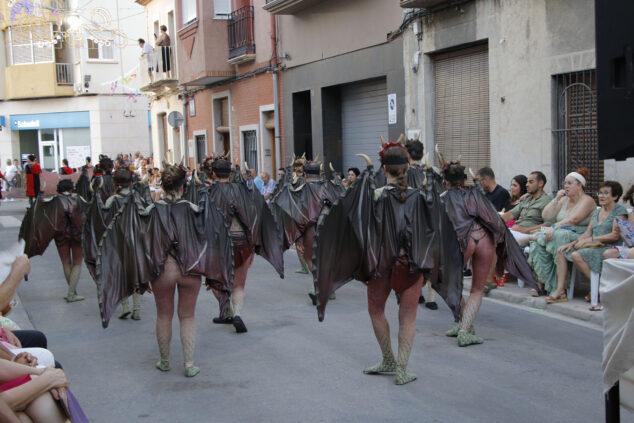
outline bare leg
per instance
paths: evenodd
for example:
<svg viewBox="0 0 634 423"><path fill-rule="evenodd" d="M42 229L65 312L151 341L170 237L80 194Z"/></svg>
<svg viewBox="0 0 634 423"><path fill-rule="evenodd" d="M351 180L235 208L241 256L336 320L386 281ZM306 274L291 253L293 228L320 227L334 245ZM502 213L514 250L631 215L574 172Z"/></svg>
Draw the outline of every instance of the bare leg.
<svg viewBox="0 0 634 423"><path fill-rule="evenodd" d="M242 265L234 270L234 285L231 296L231 302L233 314L233 324L236 330L236 332L241 333L247 332L247 328L241 318L241 311L245 302L245 287L248 270L253 260L253 253Z"/></svg>
<svg viewBox="0 0 634 423"><path fill-rule="evenodd" d="M468 299L463 308L458 336L458 342L459 346L465 346L482 343L483 339L476 336L471 331L472 325L478 313L482 300L487 275L491 267L491 263L495 252L492 237L488 234L482 237L476 245L472 247L472 243L475 244L474 240L470 238L468 250L473 250L472 263L472 271L473 273L471 291Z"/></svg>
<svg viewBox="0 0 634 423"><path fill-rule="evenodd" d="M619 256L618 250L615 248L610 248L605 251L603 255L605 259L618 258Z"/></svg>
<svg viewBox="0 0 634 423"><path fill-rule="evenodd" d="M565 284L568 274L568 261L562 252L557 252L556 259L557 284L556 289L549 296L556 299L565 294Z"/></svg>
<svg viewBox="0 0 634 423"><path fill-rule="evenodd" d="M174 312L174 297L177 280L181 276L177 264L172 258L168 258L165 264L164 272L152 284L157 310L157 314L156 333L160 356L161 360L157 364L157 368L163 371L169 370L170 347L172 331L172 320Z"/></svg>
<svg viewBox="0 0 634 423"><path fill-rule="evenodd" d="M27 416L35 423L59 423L67 422L67 420L49 393L46 393L41 395L36 399L30 403L28 407L24 411Z"/></svg>
<svg viewBox="0 0 634 423"><path fill-rule="evenodd" d="M67 285L70 285L70 277L72 265L71 264L70 247L70 243L64 243L60 245L56 244L57 249L62 265L65 278ZM68 299L68 294L64 298L64 299Z"/></svg>
<svg viewBox="0 0 634 423"><path fill-rule="evenodd" d="M72 267L70 271L69 280L68 278L69 288L67 298L68 302L80 301L84 299L84 297L77 294L76 289L79 280L81 269L81 265L83 258L83 253L82 248L80 243L72 243L71 247L72 259Z"/></svg>
<svg viewBox="0 0 634 423"><path fill-rule="evenodd" d="M422 274L417 282L400 294L399 317L398 352L395 383L399 386L416 380L417 376L412 373L407 373L406 370L413 343L415 332L415 321L418 308L418 295L423 283Z"/></svg>
<svg viewBox="0 0 634 423"><path fill-rule="evenodd" d="M578 251L574 251L576 252L572 253L571 257L577 269L581 271L587 278L591 278L591 270L590 268L581 255Z"/></svg>
<svg viewBox="0 0 634 423"><path fill-rule="evenodd" d="M389 280L370 280L368 283L367 293L368 303L368 309L375 335L382 353L382 361L375 365L364 370L364 373L369 374L391 373L396 371L396 362L392 351L389 325L385 316L385 305L391 290Z"/></svg>
<svg viewBox="0 0 634 423"><path fill-rule="evenodd" d="M181 276L178 283L178 315L180 323L180 335L184 358L185 374L188 377L192 377L199 373L200 369L193 365L193 356L195 345L195 310L196 302L201 285L200 277L185 276Z"/></svg>

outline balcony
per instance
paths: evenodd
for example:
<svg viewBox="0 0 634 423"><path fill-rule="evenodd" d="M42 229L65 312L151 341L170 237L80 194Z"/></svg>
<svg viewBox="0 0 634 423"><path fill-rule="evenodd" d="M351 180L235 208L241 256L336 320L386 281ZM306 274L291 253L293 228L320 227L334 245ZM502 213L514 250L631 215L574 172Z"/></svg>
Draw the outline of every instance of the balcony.
<svg viewBox="0 0 634 423"><path fill-rule="evenodd" d="M266 3L263 7L263 9L273 14L282 15L292 15L297 13L312 6L321 2L321 0L266 0Z"/></svg>
<svg viewBox="0 0 634 423"><path fill-rule="evenodd" d="M175 89L178 84L175 56L172 46L158 46L153 49L152 54L144 55L140 58L139 69L139 77L141 81L141 86L140 90L146 92L157 92L161 90Z"/></svg>
<svg viewBox="0 0 634 423"><path fill-rule="evenodd" d="M434 8L439 6L448 5L455 2L455 0L400 0L400 6L403 8L428 8L426 9Z"/></svg>
<svg viewBox="0 0 634 423"><path fill-rule="evenodd" d="M228 25L229 58L228 63L233 65L247 62L255 59L255 46L254 23L254 10L253 6L246 6L231 12Z"/></svg>
<svg viewBox="0 0 634 423"><path fill-rule="evenodd" d="M23 64L8 66L5 69L6 100L17 99L68 96L74 96L73 77L73 68L71 64L49 62L43 63Z"/></svg>

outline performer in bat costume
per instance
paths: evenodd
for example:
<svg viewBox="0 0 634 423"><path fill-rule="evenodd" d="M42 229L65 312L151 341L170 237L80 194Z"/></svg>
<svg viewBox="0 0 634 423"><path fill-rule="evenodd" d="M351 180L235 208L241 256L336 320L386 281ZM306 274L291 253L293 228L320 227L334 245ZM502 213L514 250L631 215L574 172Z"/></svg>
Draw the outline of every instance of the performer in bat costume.
<svg viewBox="0 0 634 423"><path fill-rule="evenodd" d="M251 172L247 170L247 181L243 180L239 170L232 175L231 163L224 158L208 157L202 166L208 178L216 181L207 187L201 196L208 205L214 205L222 211L226 223L229 227L233 246L234 268L235 269L233 287L231 291L220 289L214 287L213 292L219 302L220 310L219 317L214 319L214 323L232 323L237 333L248 332L242 317L242 310L245 300L245 286L248 270L253 261L254 253L258 254L271 263L280 276L284 277L282 241L276 222L263 197L253 183Z"/></svg>
<svg viewBox="0 0 634 423"><path fill-rule="evenodd" d="M457 337L458 345L462 347L482 343L483 339L476 336L473 324L481 304L485 284L496 250L499 258L497 271L500 276L505 268L513 275L524 280L528 285L539 290L530 268L520 248L508 228L491 203L487 200L478 182L474 188L464 188L466 178L465 169L459 161L446 164L443 171L447 190L443 195L447 211L457 232L464 257L464 264L471 258L472 278L471 291L468 300L463 304L460 323L445 334L451 337Z"/></svg>
<svg viewBox="0 0 634 423"><path fill-rule="evenodd" d="M30 257L43 254L52 239L54 239L63 268L65 278L68 285L68 291L64 299L68 302L82 301L84 297L77 294L76 288L80 277L82 257L82 228L89 206L81 197L73 193L73 184L69 179L59 181L57 188L58 194L49 199L39 196L33 207L28 208L21 225L19 238L25 240L25 253Z"/></svg>
<svg viewBox="0 0 634 423"><path fill-rule="evenodd" d="M92 192L99 194L103 203L106 203L107 198L111 196L115 189L112 176L114 165L113 161L107 155L100 155L99 158L98 168L96 169L91 182Z"/></svg>
<svg viewBox="0 0 634 423"><path fill-rule="evenodd" d="M344 197L335 203L319 225L315 244L314 271L315 285L318 296L318 317L322 321L329 295L352 278L367 283L368 309L376 337L382 352L381 363L364 370L366 374L396 373L395 383L401 385L415 380L416 376L406 370L413 342L418 299L424 278L429 278L437 291L445 300L456 318L459 314L462 285L462 258L456 234L429 179L420 190L407 186L408 155L406 149L399 143L387 143L380 153L382 167L388 179L388 185L375 189L374 172L370 159L363 155L369 166L347 191ZM395 361L391 346L389 326L384 314L385 304L392 289L400 296L399 313L398 355Z"/></svg>
<svg viewBox="0 0 634 423"><path fill-rule="evenodd" d="M98 251L98 246L107 227L124 204L129 201L137 202L143 206L148 206L152 201L140 193L140 190L132 189L134 174L128 167L118 167L111 176L113 187L113 192L106 200L104 205L102 201L102 195L94 195L83 229L83 243L84 259L89 272L94 280ZM131 312L127 297L122 304L122 311L118 317L126 320L130 314L133 320L140 320L140 297L139 293L133 293L133 308Z"/></svg>
<svg viewBox="0 0 634 423"><path fill-rule="evenodd" d="M178 313L186 377L193 377L201 370L193 364L193 357L195 341L195 307L203 276L215 282L219 288L231 290L233 275L233 260L231 238L222 213L212 204L205 204L201 208L181 198L186 180L186 169L180 166L170 166L162 172L162 186L165 193L164 199L145 207L137 201L127 201L121 208L104 234L99 248L96 270L100 308L103 326L107 327L110 318L118 303L134 292L153 291L157 309L157 319L156 330L160 359L155 366L162 371L170 370L169 360L175 292L178 288Z"/></svg>
<svg viewBox="0 0 634 423"><path fill-rule="evenodd" d="M83 166L79 169L81 169L81 173L79 178L76 183L74 188L74 192L80 196L86 201L90 202L92 199L92 194L90 180L88 172L89 172L89 168L87 166Z"/></svg>
<svg viewBox="0 0 634 423"><path fill-rule="evenodd" d="M270 207L283 232L283 246L284 250L295 244L298 255L302 257L311 273L313 268L312 263L316 224L321 215L326 212L328 207L344 194L345 190L341 184L334 184L324 176L322 165L315 161L310 161L303 164L303 175L296 175L300 168L295 166L295 180L285 184L270 202ZM315 306L317 303L317 298L312 284L309 296Z"/></svg>

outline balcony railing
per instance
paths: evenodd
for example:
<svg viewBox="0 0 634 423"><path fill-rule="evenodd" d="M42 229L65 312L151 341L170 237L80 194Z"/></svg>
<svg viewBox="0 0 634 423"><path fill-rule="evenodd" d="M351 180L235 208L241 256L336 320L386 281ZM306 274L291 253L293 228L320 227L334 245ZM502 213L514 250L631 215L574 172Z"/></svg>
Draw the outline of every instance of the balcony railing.
<svg viewBox="0 0 634 423"><path fill-rule="evenodd" d="M176 61L174 50L171 46L158 46L153 49L152 54L145 54L141 56L139 70L142 87L159 85L163 85L168 82L172 82L177 80Z"/></svg>
<svg viewBox="0 0 634 423"><path fill-rule="evenodd" d="M457 2L450 0L400 0L400 6L404 8L426 8L428 9L442 7L452 4Z"/></svg>
<svg viewBox="0 0 634 423"><path fill-rule="evenodd" d="M57 85L73 85L74 80L73 75L73 65L69 63L56 63L56 81Z"/></svg>
<svg viewBox="0 0 634 423"><path fill-rule="evenodd" d="M266 0L266 4L262 8L273 14L282 15L292 15L320 3L323 0Z"/></svg>
<svg viewBox="0 0 634 423"><path fill-rule="evenodd" d="M231 12L228 24L229 58L229 63L239 63L243 61L254 59L255 51L254 20L254 10L253 6L246 6Z"/></svg>

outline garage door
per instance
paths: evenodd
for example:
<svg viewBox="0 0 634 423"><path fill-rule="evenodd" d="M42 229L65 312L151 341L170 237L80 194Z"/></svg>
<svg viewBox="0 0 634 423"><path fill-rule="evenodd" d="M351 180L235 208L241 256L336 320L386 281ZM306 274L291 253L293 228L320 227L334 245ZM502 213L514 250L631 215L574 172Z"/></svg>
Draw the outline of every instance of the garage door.
<svg viewBox="0 0 634 423"><path fill-rule="evenodd" d="M342 146L344 171L351 167L357 167L361 169L365 166L363 159L355 156L359 153L366 153L376 165L378 161L378 152L380 148L380 135L387 139L388 127L387 92L385 78L346 85L341 90L342 106Z"/></svg>
<svg viewBox="0 0 634 423"><path fill-rule="evenodd" d="M490 166L489 96L488 47L482 46L446 54L435 57L435 109L434 128L435 142L448 160L454 160L462 154L462 164L476 172L481 167Z"/></svg>

